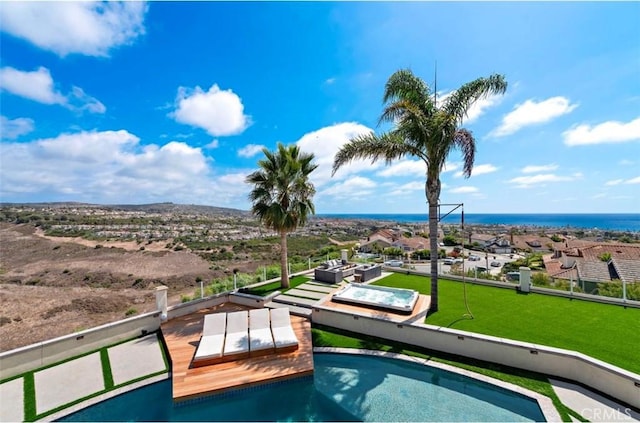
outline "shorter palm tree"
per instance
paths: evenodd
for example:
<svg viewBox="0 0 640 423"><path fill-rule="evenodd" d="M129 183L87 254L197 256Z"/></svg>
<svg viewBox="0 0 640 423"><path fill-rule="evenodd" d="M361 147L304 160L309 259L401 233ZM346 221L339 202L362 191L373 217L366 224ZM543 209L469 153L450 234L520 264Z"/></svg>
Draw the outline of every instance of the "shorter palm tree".
<svg viewBox="0 0 640 423"><path fill-rule="evenodd" d="M315 187L309 180L310 174L319 166L313 162L314 154L301 152L297 145L286 146L278 142L277 150L273 153L266 148L262 150L266 158L257 162L260 169L247 176L245 182L255 185L249 195L252 205L252 212L268 229L272 229L280 235L281 245L281 284L284 289L289 288L289 279L287 261L287 234L306 224L309 215L316 213L312 199L315 193Z"/></svg>

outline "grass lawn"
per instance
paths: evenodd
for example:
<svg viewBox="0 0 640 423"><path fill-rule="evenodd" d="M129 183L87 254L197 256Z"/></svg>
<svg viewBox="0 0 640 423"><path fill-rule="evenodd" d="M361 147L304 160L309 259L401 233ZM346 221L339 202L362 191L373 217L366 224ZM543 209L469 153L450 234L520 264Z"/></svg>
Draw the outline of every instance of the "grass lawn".
<svg viewBox="0 0 640 423"><path fill-rule="evenodd" d="M533 343L577 351L630 371L640 374L640 361L637 354L640 349L640 309L619 306L533 293L521 294L513 290L466 283L468 303L474 319L463 318L467 312L464 303L462 282L439 279L439 311L427 317L424 323ZM376 282L377 285L414 289L423 294L430 294L430 278L422 276L395 273Z"/></svg>
<svg viewBox="0 0 640 423"><path fill-rule="evenodd" d="M281 289L281 281L277 281L268 284L253 288L250 288L245 292L252 295L261 296L265 296L271 293ZM296 288L298 286L310 280L310 278L306 276L297 276L290 278L290 289ZM282 293L286 292L286 290L282 290Z"/></svg>

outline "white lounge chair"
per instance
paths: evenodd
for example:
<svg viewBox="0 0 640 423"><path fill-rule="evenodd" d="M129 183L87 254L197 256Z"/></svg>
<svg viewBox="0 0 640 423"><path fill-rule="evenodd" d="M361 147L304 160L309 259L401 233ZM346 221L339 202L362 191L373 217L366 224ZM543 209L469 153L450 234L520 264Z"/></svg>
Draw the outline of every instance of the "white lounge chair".
<svg viewBox="0 0 640 423"><path fill-rule="evenodd" d="M251 357L269 354L275 352L275 346L270 326L270 316L269 309L263 308L261 309L253 309L249 311L249 348Z"/></svg>
<svg viewBox="0 0 640 423"><path fill-rule="evenodd" d="M223 357L223 351L225 339L226 323L227 316L226 313L209 314L204 316L203 330L202 335L193 360L193 366L198 367L210 364L214 364L222 361Z"/></svg>
<svg viewBox="0 0 640 423"><path fill-rule="evenodd" d="M235 312L227 313L227 320L226 335L223 354L225 361L235 360L248 357L249 355L248 320L248 311Z"/></svg>
<svg viewBox="0 0 640 423"><path fill-rule="evenodd" d="M271 330L272 332L276 350L278 352L295 351L298 347L298 340L291 325L290 314L288 308L276 308L271 310Z"/></svg>

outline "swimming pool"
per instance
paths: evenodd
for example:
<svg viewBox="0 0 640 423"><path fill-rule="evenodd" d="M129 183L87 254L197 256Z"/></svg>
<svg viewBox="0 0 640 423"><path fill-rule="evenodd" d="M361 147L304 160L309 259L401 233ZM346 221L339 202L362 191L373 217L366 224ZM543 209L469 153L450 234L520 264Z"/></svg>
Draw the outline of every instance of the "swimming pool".
<svg viewBox="0 0 640 423"><path fill-rule="evenodd" d="M444 370L400 360L362 355L315 353L315 373L313 377L276 384L268 387L244 390L233 394L212 397L183 405L173 406L171 395L171 384L169 380L150 385L95 405L64 418L59 421L544 421L544 416L535 400L493 385Z"/></svg>
<svg viewBox="0 0 640 423"><path fill-rule="evenodd" d="M343 288L331 296L334 301L369 306L377 308L387 309L408 314L412 312L420 294L416 291L407 289L367 285L350 284Z"/></svg>

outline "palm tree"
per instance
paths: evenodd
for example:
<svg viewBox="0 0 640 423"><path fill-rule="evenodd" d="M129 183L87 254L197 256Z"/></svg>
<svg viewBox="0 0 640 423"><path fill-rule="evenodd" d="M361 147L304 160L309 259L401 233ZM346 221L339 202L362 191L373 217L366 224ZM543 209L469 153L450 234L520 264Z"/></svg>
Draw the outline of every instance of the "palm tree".
<svg viewBox="0 0 640 423"><path fill-rule="evenodd" d="M259 169L246 177L245 182L255 185L248 197L252 203L252 212L266 227L275 231L280 235L281 245L281 284L283 288L289 288L289 279L287 261L287 234L306 224L309 214L315 213L314 205L311 200L315 193L315 189L309 178L310 173L318 167L313 163L314 155L301 152L298 146L292 145L286 147L278 142L277 151L271 152L265 147L262 151L266 157L258 162Z"/></svg>
<svg viewBox="0 0 640 423"><path fill-rule="evenodd" d="M438 295L437 250L438 207L441 188L440 175L449 154L455 149L461 151L464 160L463 175L468 178L471 174L476 152L475 139L470 131L460 127L470 108L476 101L492 94L501 94L506 91L507 83L502 75L494 74L486 78L480 78L465 84L442 100L438 102L426 83L409 70L399 70L389 77L385 87L383 102L385 106L378 123L387 122L394 124L391 130L379 135L371 133L354 137L338 151L334 158L332 175L343 165L355 159L369 158L374 162L382 158L388 165L394 160L409 156L417 157L425 163L427 168L426 173L425 193L429 207L429 232L431 256L431 300L430 313L438 311Z"/></svg>

